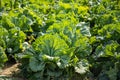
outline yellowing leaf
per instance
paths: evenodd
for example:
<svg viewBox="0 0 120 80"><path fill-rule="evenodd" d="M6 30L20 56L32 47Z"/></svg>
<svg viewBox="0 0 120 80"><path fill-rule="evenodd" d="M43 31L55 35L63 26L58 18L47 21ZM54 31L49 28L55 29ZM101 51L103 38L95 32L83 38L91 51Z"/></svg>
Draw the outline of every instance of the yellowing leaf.
<svg viewBox="0 0 120 80"><path fill-rule="evenodd" d="M79 6L78 9L78 13L80 13L87 12L89 8L86 6Z"/></svg>

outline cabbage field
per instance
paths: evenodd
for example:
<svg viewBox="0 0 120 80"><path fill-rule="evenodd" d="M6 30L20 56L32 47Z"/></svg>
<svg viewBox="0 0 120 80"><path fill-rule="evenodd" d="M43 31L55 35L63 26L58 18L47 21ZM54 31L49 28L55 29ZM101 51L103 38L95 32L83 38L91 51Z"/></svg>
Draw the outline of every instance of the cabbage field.
<svg viewBox="0 0 120 80"><path fill-rule="evenodd" d="M1 72L6 63L10 62L19 63L19 67L20 71L19 74L27 80L120 80L120 0L0 0L0 66Z"/></svg>

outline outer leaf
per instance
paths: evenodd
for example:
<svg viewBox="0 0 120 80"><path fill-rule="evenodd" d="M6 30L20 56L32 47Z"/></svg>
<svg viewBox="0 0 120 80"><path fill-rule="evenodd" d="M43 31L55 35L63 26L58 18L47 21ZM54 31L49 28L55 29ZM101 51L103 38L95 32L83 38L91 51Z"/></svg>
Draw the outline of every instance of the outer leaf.
<svg viewBox="0 0 120 80"><path fill-rule="evenodd" d="M88 61L86 60L81 60L80 63L79 61L75 67L75 71L80 74L84 74L88 71L89 67Z"/></svg>
<svg viewBox="0 0 120 80"><path fill-rule="evenodd" d="M82 22L78 24L77 23L77 27L81 29L80 30L82 35L90 37L91 36L89 24L84 22Z"/></svg>
<svg viewBox="0 0 120 80"><path fill-rule="evenodd" d="M38 60L34 57L33 57L29 59L31 60L30 61L29 65L32 71L36 72L39 71L43 70L45 66L45 63Z"/></svg>
<svg viewBox="0 0 120 80"><path fill-rule="evenodd" d="M0 46L0 68L4 66L2 65L8 60L3 48Z"/></svg>

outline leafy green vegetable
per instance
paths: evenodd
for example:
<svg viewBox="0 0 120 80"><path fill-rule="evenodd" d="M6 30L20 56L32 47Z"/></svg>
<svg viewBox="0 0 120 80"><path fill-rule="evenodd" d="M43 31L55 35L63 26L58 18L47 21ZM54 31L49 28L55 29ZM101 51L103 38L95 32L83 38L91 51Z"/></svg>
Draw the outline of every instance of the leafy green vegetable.
<svg viewBox="0 0 120 80"><path fill-rule="evenodd" d="M120 0L58 0L18 0L0 0L0 58L0 66L3 66L4 63L11 58L21 63L21 74L25 75L28 80L72 80L74 79L79 80L89 79L86 77L91 77L95 78L99 80L119 80L120 78L119 74L120 74L120 35ZM74 77L79 76L79 79Z"/></svg>
<svg viewBox="0 0 120 80"><path fill-rule="evenodd" d="M8 60L4 50L0 45L0 68L3 67L4 63Z"/></svg>

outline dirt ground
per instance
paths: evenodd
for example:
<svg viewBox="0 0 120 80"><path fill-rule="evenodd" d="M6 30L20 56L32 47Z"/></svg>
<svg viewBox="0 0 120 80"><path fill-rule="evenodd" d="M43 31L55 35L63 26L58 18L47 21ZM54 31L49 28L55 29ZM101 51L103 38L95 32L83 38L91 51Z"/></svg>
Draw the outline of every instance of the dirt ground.
<svg viewBox="0 0 120 80"><path fill-rule="evenodd" d="M15 72L19 71L20 70L16 67L20 64L16 63L18 64L9 65L11 64L7 65L5 65L5 66L1 72L0 75L5 75L10 76Z"/></svg>
<svg viewBox="0 0 120 80"><path fill-rule="evenodd" d="M2 69L2 71L0 72L0 80L2 79L2 80L6 80L6 79L9 80L10 79L10 80L25 80L26 79L20 78L20 77L16 77L16 76L14 76L15 73L19 72L18 65L19 65L19 63L16 63L16 64L5 64L5 67ZM4 79L3 79L4 78Z"/></svg>

